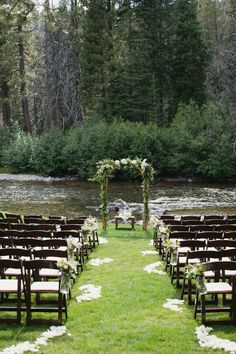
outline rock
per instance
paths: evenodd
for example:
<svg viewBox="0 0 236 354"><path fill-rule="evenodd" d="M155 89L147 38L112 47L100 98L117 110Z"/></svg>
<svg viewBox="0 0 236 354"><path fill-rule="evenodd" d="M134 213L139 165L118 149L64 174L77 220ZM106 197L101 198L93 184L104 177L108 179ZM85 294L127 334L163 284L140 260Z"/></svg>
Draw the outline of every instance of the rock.
<svg viewBox="0 0 236 354"><path fill-rule="evenodd" d="M116 212L120 210L130 209L129 205L124 200L120 199L116 199L114 202L110 202L108 207L109 207L110 212L111 211L116 211Z"/></svg>

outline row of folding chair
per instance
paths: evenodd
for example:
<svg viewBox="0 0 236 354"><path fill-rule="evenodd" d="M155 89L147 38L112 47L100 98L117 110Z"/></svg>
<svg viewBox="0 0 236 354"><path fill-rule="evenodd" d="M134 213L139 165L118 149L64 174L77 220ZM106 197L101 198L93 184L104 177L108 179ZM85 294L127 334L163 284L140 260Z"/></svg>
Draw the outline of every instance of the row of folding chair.
<svg viewBox="0 0 236 354"><path fill-rule="evenodd" d="M236 231L225 232L219 231L220 232L214 231L204 231L200 232L188 231L173 231L175 232L170 232L169 237L169 239L176 239L180 240L182 239L186 240L190 239L194 240L199 240L204 239L202 240L221 239L230 239L235 240L236 238ZM157 236L157 234L154 234L153 242L156 249L161 255L163 252L163 239L162 235Z"/></svg>
<svg viewBox="0 0 236 354"><path fill-rule="evenodd" d="M172 220L189 221L189 220L191 221L195 220L195 221L214 220L232 220L232 219L236 220L236 214L224 215L215 214L207 215L168 215L164 214L159 218L164 221Z"/></svg>
<svg viewBox="0 0 236 354"><path fill-rule="evenodd" d="M172 225L167 227L169 227L171 231L236 231L236 225L234 224L224 224L220 225Z"/></svg>

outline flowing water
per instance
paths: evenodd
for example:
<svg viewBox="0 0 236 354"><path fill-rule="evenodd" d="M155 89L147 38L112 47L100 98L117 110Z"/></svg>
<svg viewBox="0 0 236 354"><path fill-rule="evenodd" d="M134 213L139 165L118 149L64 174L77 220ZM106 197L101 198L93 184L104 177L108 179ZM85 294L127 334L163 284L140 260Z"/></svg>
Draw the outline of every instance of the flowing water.
<svg viewBox="0 0 236 354"><path fill-rule="evenodd" d="M82 214L87 214L98 215L99 197L99 185L96 183L74 180L55 181L51 180L46 182L18 181L0 181L0 210L24 214L62 215L69 216L76 216ZM236 183L226 184L205 184L182 182L160 182L152 185L150 203L153 212L161 212L165 210L169 212L186 214L193 213L232 213L236 214ZM135 214L141 214L142 206L142 192L139 182L116 182L109 182L109 200L112 202L117 199L125 200L134 210Z"/></svg>

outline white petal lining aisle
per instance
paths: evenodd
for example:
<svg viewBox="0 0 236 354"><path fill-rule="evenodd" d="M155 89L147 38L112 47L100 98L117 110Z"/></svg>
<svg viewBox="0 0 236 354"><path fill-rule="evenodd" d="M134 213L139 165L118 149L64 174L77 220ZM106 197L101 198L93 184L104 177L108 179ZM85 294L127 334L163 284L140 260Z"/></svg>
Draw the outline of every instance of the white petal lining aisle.
<svg viewBox="0 0 236 354"><path fill-rule="evenodd" d="M97 286L90 284L87 284L80 286L79 289L80 290L84 293L83 294L76 297L77 302L88 301L92 301L90 300L96 299L101 297L101 291L102 287L101 286Z"/></svg>
<svg viewBox="0 0 236 354"><path fill-rule="evenodd" d="M184 304L184 300L174 299L167 299L165 303L163 305L164 308L167 308L173 311L178 312L182 312L182 308L179 307L179 305L183 305Z"/></svg>
<svg viewBox="0 0 236 354"><path fill-rule="evenodd" d="M94 258L90 260L89 263L90 265L95 266L99 266L105 263L109 263L113 261L114 260L110 258L106 258L100 259L98 258Z"/></svg>
<svg viewBox="0 0 236 354"><path fill-rule="evenodd" d="M107 244L108 242L108 240L106 238L99 236L99 244Z"/></svg>
<svg viewBox="0 0 236 354"><path fill-rule="evenodd" d="M148 255L156 255L159 253L157 251L153 250L144 250L146 251L141 251L141 253L143 256Z"/></svg>
<svg viewBox="0 0 236 354"><path fill-rule="evenodd" d="M22 354L25 352L39 352L39 346L46 346L48 340L54 337L61 336L65 334L67 330L66 326L51 326L48 330L42 333L41 336L37 338L35 342L33 343L27 342L29 341L19 343L10 347L8 347L4 349L0 353L1 354ZM69 332L68 335L72 335Z"/></svg>
<svg viewBox="0 0 236 354"><path fill-rule="evenodd" d="M162 263L164 262L159 261L148 265L144 267L144 271L146 271L148 273L155 273L161 275L167 274L166 273L165 271L156 269L158 267L164 264Z"/></svg>
<svg viewBox="0 0 236 354"><path fill-rule="evenodd" d="M234 353L236 353L236 342L231 341L226 339L222 339L214 335L210 335L209 333L213 330L211 327L206 327L202 325L198 327L197 326L195 332L197 336L197 338L201 347L206 348L221 349L227 352Z"/></svg>

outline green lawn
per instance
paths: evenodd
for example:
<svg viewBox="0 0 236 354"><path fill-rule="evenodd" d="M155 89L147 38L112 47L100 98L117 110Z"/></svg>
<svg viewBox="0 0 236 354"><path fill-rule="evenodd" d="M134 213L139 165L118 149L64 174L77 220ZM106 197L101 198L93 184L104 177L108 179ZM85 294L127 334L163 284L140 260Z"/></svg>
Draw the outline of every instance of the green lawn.
<svg viewBox="0 0 236 354"><path fill-rule="evenodd" d="M66 323L68 330L73 336L66 335L50 340L48 346L41 348L40 352L46 354L75 353L158 353L175 354L192 353L221 353L221 351L200 348L194 332L200 321L193 320L193 309L184 304L182 314L161 307L167 298L179 298L179 292L172 286L168 275L149 274L143 271L144 266L160 259L155 255L142 256L141 251L153 248L148 245L152 233L146 234L139 230L135 232L122 230L118 231L113 230L103 234L108 240L108 244L100 245L90 257L106 258L112 258L113 262L96 267L87 264L84 271L74 286L69 308L69 317ZM42 326L13 326L1 325L0 338L0 349L26 340L33 341L48 327ZM102 297L90 302L77 303L74 298L80 294L78 287L88 283L102 286ZM227 325L215 327L214 333L223 338L236 340L236 328ZM114 226L109 226L111 230Z"/></svg>

